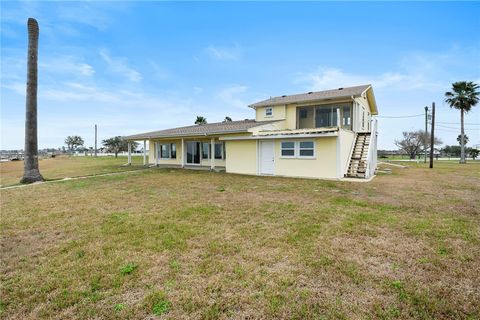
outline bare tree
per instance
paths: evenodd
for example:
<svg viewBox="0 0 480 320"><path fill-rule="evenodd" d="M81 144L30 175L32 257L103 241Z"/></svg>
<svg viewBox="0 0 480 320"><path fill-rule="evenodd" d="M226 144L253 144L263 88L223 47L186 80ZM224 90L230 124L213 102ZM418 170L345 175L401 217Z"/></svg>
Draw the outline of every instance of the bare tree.
<svg viewBox="0 0 480 320"><path fill-rule="evenodd" d="M30 17L27 24L28 30L28 46L27 69L26 105L25 138L24 163L24 173L20 183L32 183L44 180L39 170L38 163L38 148L37 125L37 98L38 76L38 47L39 29L37 21Z"/></svg>
<svg viewBox="0 0 480 320"><path fill-rule="evenodd" d="M430 141L430 134L421 130L416 131L408 132L402 132L403 137L399 140L395 140L395 143L399 149L403 151L409 155L411 159L415 159L417 155L421 153L425 150L426 146L425 145L425 141ZM442 141L436 137L434 145L441 145Z"/></svg>

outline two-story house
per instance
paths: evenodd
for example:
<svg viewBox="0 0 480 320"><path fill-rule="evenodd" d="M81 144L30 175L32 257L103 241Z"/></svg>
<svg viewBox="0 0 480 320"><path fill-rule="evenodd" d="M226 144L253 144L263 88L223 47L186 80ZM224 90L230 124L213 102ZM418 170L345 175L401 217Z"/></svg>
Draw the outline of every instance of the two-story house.
<svg viewBox="0 0 480 320"><path fill-rule="evenodd" d="M228 173L316 178L339 179L346 177L367 178L373 177L376 166L377 122L374 116L378 114L377 106L371 84L323 91L281 96L254 103L249 106L255 110L256 115L255 120L244 120L188 126L133 135L125 137L129 141L143 140L144 149L149 142L149 164L153 165L192 168L206 167L212 170L224 170ZM146 154L143 163L147 164ZM129 152L129 164L132 157Z"/></svg>

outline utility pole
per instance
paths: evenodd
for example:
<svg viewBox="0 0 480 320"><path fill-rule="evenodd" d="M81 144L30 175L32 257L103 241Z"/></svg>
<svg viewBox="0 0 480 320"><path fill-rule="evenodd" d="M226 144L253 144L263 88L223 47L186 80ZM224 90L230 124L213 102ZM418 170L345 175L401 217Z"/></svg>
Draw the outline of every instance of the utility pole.
<svg viewBox="0 0 480 320"><path fill-rule="evenodd" d="M427 163L427 153L428 135L428 106L425 106L425 130L424 147L425 151L424 152L424 163Z"/></svg>
<svg viewBox="0 0 480 320"><path fill-rule="evenodd" d="M94 152L94 156L97 157L97 124L95 124L95 143Z"/></svg>
<svg viewBox="0 0 480 320"><path fill-rule="evenodd" d="M433 164L434 146L434 133L435 115L435 102L432 102L432 110L431 135L430 155L430 163L429 167L432 168L433 168Z"/></svg>

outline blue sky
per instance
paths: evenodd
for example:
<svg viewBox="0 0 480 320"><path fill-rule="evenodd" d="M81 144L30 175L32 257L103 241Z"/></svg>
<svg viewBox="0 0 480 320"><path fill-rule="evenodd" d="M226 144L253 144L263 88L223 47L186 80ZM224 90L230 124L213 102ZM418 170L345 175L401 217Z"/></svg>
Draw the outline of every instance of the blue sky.
<svg viewBox="0 0 480 320"><path fill-rule="evenodd" d="M39 65L39 147L60 147L67 135L81 135L88 146L93 146L95 122L99 127L99 139L192 124L197 114L205 116L209 122L221 121L227 115L235 120L255 117L247 105L272 96L372 83L381 116L401 116L422 114L425 106L437 101L438 136L447 144L455 144L459 129L459 112L451 109L443 102L443 95L453 81L466 80L480 82L480 2L422 2L418 3L348 2L331 3L241 2L172 3L168 2L1 2L1 149L23 148L27 35L26 24L28 17L36 17L40 26ZM424 117L407 118L380 118L379 149L395 149L393 140L400 137L402 131L423 129ZM472 144L480 143L480 105L466 116L467 132Z"/></svg>

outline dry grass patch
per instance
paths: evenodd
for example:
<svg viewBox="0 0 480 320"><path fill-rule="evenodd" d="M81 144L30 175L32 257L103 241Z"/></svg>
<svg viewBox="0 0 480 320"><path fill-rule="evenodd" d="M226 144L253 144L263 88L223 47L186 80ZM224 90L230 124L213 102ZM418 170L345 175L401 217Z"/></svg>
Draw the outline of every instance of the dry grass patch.
<svg viewBox="0 0 480 320"><path fill-rule="evenodd" d="M480 199L480 165L471 163L464 166L443 162L434 171L415 165L407 169L394 169L394 174L377 176L371 183L356 183L244 176L185 170L150 170L135 174L93 178L82 181L68 181L35 187L1 191L1 310L3 318L73 318L142 319L146 318L241 319L245 318L296 319L361 319L366 318L397 319L465 319L479 317L480 284Z"/></svg>

